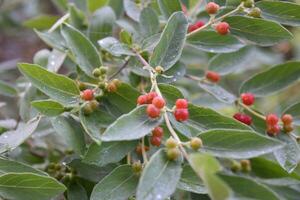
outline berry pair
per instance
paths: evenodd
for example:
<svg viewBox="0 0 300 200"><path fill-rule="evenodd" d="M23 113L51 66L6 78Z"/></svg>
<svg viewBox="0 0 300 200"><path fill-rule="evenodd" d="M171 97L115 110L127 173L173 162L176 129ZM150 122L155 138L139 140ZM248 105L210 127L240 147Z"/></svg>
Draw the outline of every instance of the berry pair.
<svg viewBox="0 0 300 200"><path fill-rule="evenodd" d="M200 28L206 24L202 21L198 21L194 23L189 25L188 30L189 33L195 31L193 30L198 30L196 29Z"/></svg>
<svg viewBox="0 0 300 200"><path fill-rule="evenodd" d="M293 132L293 124L292 126L293 121L293 117L289 114L285 114L281 117L281 121L283 122L283 130L287 133L291 132L292 130Z"/></svg>
<svg viewBox="0 0 300 200"><path fill-rule="evenodd" d="M237 120L247 125L251 125L252 123L252 117L248 115L241 113L235 113L233 117Z"/></svg>
<svg viewBox="0 0 300 200"><path fill-rule="evenodd" d="M148 104L146 111L149 117L152 118L156 118L160 116L161 110L165 105L166 104L164 99L155 92L150 92L150 93L143 95L139 96L137 100L137 104L139 105Z"/></svg>
<svg viewBox="0 0 300 200"><path fill-rule="evenodd" d="M207 71L206 74L206 79L212 82L213 83L218 83L220 80L220 76L217 72L211 71Z"/></svg>
<svg viewBox="0 0 300 200"><path fill-rule="evenodd" d="M150 139L150 143L154 146L158 146L157 147L161 145L161 141L163 136L163 128L159 126L157 127L155 127L152 132L152 135Z"/></svg>
<svg viewBox="0 0 300 200"><path fill-rule="evenodd" d="M278 135L280 131L280 127L278 123L279 121L279 119L276 114L270 114L266 116L266 120L267 130L268 135L273 136L274 136Z"/></svg>
<svg viewBox="0 0 300 200"><path fill-rule="evenodd" d="M165 145L167 149L166 150L167 156L169 160L176 160L180 155L181 154L179 149L178 148L178 142L173 138L171 137L167 139Z"/></svg>
<svg viewBox="0 0 300 200"><path fill-rule="evenodd" d="M189 117L188 107L188 103L186 99L177 99L175 106L176 107L174 112L174 116L176 120L182 122L182 121L186 121Z"/></svg>

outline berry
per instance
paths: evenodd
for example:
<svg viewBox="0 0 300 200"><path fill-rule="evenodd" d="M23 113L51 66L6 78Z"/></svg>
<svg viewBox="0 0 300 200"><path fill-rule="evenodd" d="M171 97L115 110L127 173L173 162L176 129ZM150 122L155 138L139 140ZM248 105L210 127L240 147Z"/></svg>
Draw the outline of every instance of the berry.
<svg viewBox="0 0 300 200"><path fill-rule="evenodd" d="M107 87L107 91L112 93L117 91L117 87L115 83L111 82L109 83L108 83Z"/></svg>
<svg viewBox="0 0 300 200"><path fill-rule="evenodd" d="M168 149L176 148L178 144L176 140L173 138L171 137L167 139L165 145Z"/></svg>
<svg viewBox="0 0 300 200"><path fill-rule="evenodd" d="M147 94L147 103L150 103L148 104L152 103L152 100L157 96L158 96L156 92L151 92Z"/></svg>
<svg viewBox="0 0 300 200"><path fill-rule="evenodd" d="M243 172L247 172L251 171L251 165L249 160L242 160L240 161L241 167L241 169Z"/></svg>
<svg viewBox="0 0 300 200"><path fill-rule="evenodd" d="M82 82L78 82L78 86L80 91L82 91L86 89L86 84Z"/></svg>
<svg viewBox="0 0 300 200"><path fill-rule="evenodd" d="M86 101L89 101L93 99L94 95L94 94L93 90L89 89L87 89L81 92L81 98Z"/></svg>
<svg viewBox="0 0 300 200"><path fill-rule="evenodd" d="M293 125L291 124L287 124L286 126L285 124L283 128L286 133L289 133L293 131L294 129Z"/></svg>
<svg viewBox="0 0 300 200"><path fill-rule="evenodd" d="M243 3L244 7L249 8L253 7L254 3L254 0L248 0L244 1L244 5Z"/></svg>
<svg viewBox="0 0 300 200"><path fill-rule="evenodd" d="M197 29L202 27L202 26L206 24L202 21L198 21L193 24L190 24L188 28L188 31L189 33Z"/></svg>
<svg viewBox="0 0 300 200"><path fill-rule="evenodd" d="M266 116L266 121L267 125L272 126L278 125L277 124L279 120L277 116L278 115L272 114L270 114Z"/></svg>
<svg viewBox="0 0 300 200"><path fill-rule="evenodd" d="M190 146L193 150L197 150L202 147L202 140L199 138L195 137L191 139L190 142Z"/></svg>
<svg viewBox="0 0 300 200"><path fill-rule="evenodd" d="M241 96L240 96L243 103L244 104L248 106L252 106L250 105L254 104L255 100L255 96L251 93L242 93Z"/></svg>
<svg viewBox="0 0 300 200"><path fill-rule="evenodd" d="M241 164L239 162L235 161L234 161L231 166L231 170L234 172L237 172L241 170Z"/></svg>
<svg viewBox="0 0 300 200"><path fill-rule="evenodd" d="M137 104L140 105L147 104L147 95L140 95L137 100Z"/></svg>
<svg viewBox="0 0 300 200"><path fill-rule="evenodd" d="M95 68L97 69L94 69L92 73L94 75L92 76L98 77L102 74L100 69L99 68Z"/></svg>
<svg viewBox="0 0 300 200"><path fill-rule="evenodd" d="M177 99L175 104L177 109L187 109L188 107L188 101L185 99Z"/></svg>
<svg viewBox="0 0 300 200"><path fill-rule="evenodd" d="M178 148L173 148L171 149L167 149L167 156L169 160L175 160L179 157L180 153L180 152Z"/></svg>
<svg viewBox="0 0 300 200"><path fill-rule="evenodd" d="M215 83L219 82L220 78L220 76L217 72L211 71L207 71L206 74L206 78L212 82Z"/></svg>
<svg viewBox="0 0 300 200"><path fill-rule="evenodd" d="M273 136L279 135L278 134L280 131L280 126L276 124L277 125L268 125L267 127L267 131L268 135Z"/></svg>
<svg viewBox="0 0 300 200"><path fill-rule="evenodd" d="M233 117L237 120L245 124L250 125L252 124L252 120L251 116L244 114L240 113L236 113Z"/></svg>
<svg viewBox="0 0 300 200"><path fill-rule="evenodd" d="M102 66L99 68L100 74L106 74L107 72L107 67L103 66Z"/></svg>
<svg viewBox="0 0 300 200"><path fill-rule="evenodd" d="M142 165L140 161L136 161L138 162L134 162L132 165L132 169L134 173L138 173L139 174L142 170Z"/></svg>
<svg viewBox="0 0 300 200"><path fill-rule="evenodd" d="M219 5L213 2L209 2L206 6L206 12L211 15L212 14L216 14L217 13L219 9Z"/></svg>
<svg viewBox="0 0 300 200"><path fill-rule="evenodd" d="M288 114L284 114L281 118L282 121L284 125L288 125L292 124L293 120L293 119L292 115Z"/></svg>
<svg viewBox="0 0 300 200"><path fill-rule="evenodd" d="M88 115L92 113L94 111L90 104L86 104L83 108L83 111L84 115Z"/></svg>
<svg viewBox="0 0 300 200"><path fill-rule="evenodd" d="M228 23L226 22L221 22L217 24L215 28L216 31L221 35L225 35L229 33L229 29L230 27Z"/></svg>
<svg viewBox="0 0 300 200"><path fill-rule="evenodd" d="M161 144L161 138L159 137L152 136L150 139L150 143L154 146L155 146L159 147Z"/></svg>
<svg viewBox="0 0 300 200"><path fill-rule="evenodd" d="M118 79L114 79L110 82L114 83L118 88L121 84L121 81Z"/></svg>
<svg viewBox="0 0 300 200"><path fill-rule="evenodd" d="M156 118L160 116L160 109L159 109L155 106L153 104L149 104L147 107L146 111L149 117L152 118Z"/></svg>
<svg viewBox="0 0 300 200"><path fill-rule="evenodd" d="M165 105L165 101L162 97L158 96L156 97L152 100L152 104L159 109L162 109Z"/></svg>
<svg viewBox="0 0 300 200"><path fill-rule="evenodd" d="M163 128L159 126L157 127L155 127L152 131L152 136L155 137L160 137L160 139L163 135Z"/></svg>
<svg viewBox="0 0 300 200"><path fill-rule="evenodd" d="M161 74L165 71L164 70L163 67L159 66L156 66L155 69L156 73Z"/></svg>
<svg viewBox="0 0 300 200"><path fill-rule="evenodd" d="M176 109L174 113L174 116L176 120L182 122L182 121L186 121L189 117L189 113L187 109Z"/></svg>
<svg viewBox="0 0 300 200"><path fill-rule="evenodd" d="M252 9L251 10L248 14L248 15L252 17L259 18L261 17L261 10L257 7L256 7Z"/></svg>
<svg viewBox="0 0 300 200"><path fill-rule="evenodd" d="M141 156L142 152L142 146L140 145L139 144L136 148L137 155L138 154L140 154ZM149 151L149 147L148 146L144 146L144 148L145 152Z"/></svg>
<svg viewBox="0 0 300 200"><path fill-rule="evenodd" d="M89 102L89 104L92 109L92 110L96 110L99 105L99 103L95 100L93 100Z"/></svg>

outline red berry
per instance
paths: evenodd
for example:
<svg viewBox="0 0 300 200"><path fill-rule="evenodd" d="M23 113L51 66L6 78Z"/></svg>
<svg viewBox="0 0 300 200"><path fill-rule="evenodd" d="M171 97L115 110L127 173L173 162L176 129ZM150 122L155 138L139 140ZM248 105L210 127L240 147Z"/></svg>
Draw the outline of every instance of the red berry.
<svg viewBox="0 0 300 200"><path fill-rule="evenodd" d="M152 100L152 104L158 108L158 109L162 109L165 105L165 101L162 97L158 96L156 97Z"/></svg>
<svg viewBox="0 0 300 200"><path fill-rule="evenodd" d="M152 132L152 136L155 137L160 137L160 139L163 135L163 128L159 126L157 127L155 127Z"/></svg>
<svg viewBox="0 0 300 200"><path fill-rule="evenodd" d="M229 25L227 22L221 22L217 24L215 28L215 29L220 35L224 35L228 34L230 26Z"/></svg>
<svg viewBox="0 0 300 200"><path fill-rule="evenodd" d="M212 82L215 83L219 82L220 78L220 76L217 72L211 71L207 71L206 74L206 78Z"/></svg>
<svg viewBox="0 0 300 200"><path fill-rule="evenodd" d="M219 9L219 5L213 2L209 2L206 6L206 10L208 14L216 14L217 13Z"/></svg>
<svg viewBox="0 0 300 200"><path fill-rule="evenodd" d="M250 106L250 105L254 104L255 100L255 96L251 93L242 93L240 97L241 97L243 104Z"/></svg>
<svg viewBox="0 0 300 200"><path fill-rule="evenodd" d="M150 103L148 104L152 103L152 100L157 96L158 96L156 92L151 92L147 94L147 103Z"/></svg>
<svg viewBox="0 0 300 200"><path fill-rule="evenodd" d="M244 114L240 113L236 113L233 117L237 120L245 124L250 125L252 124L252 120L251 116Z"/></svg>
<svg viewBox="0 0 300 200"><path fill-rule="evenodd" d="M188 101L185 99L177 99L175 104L177 109L187 109L188 107Z"/></svg>
<svg viewBox="0 0 300 200"><path fill-rule="evenodd" d="M292 124L293 120L293 119L292 115L288 114L284 114L281 119L284 125L288 125Z"/></svg>
<svg viewBox="0 0 300 200"><path fill-rule="evenodd" d="M266 121L267 125L272 126L278 125L277 124L279 120L277 116L278 115L272 114L270 114L266 116Z"/></svg>
<svg viewBox="0 0 300 200"><path fill-rule="evenodd" d="M200 28L205 25L205 22L204 22L200 20L194 23L197 28Z"/></svg>
<svg viewBox="0 0 300 200"><path fill-rule="evenodd" d="M176 120L182 122L182 121L186 121L189 117L189 114L188 109L176 109L174 113L174 116Z"/></svg>
<svg viewBox="0 0 300 200"><path fill-rule="evenodd" d="M142 146L140 145L139 144L136 148L136 152L139 154L142 154ZM144 146L144 148L145 152L149 151L149 147L148 146Z"/></svg>
<svg viewBox="0 0 300 200"><path fill-rule="evenodd" d="M154 136L150 138L150 142L153 146L157 146L157 147L161 145L161 138L160 137L156 137Z"/></svg>
<svg viewBox="0 0 300 200"><path fill-rule="evenodd" d="M81 92L81 98L86 101L89 101L93 99L94 95L94 94L93 90L89 89L87 89Z"/></svg>
<svg viewBox="0 0 300 200"><path fill-rule="evenodd" d="M149 117L152 118L156 118L160 116L160 109L159 109L155 106L153 104L149 104L147 107L146 111Z"/></svg>
<svg viewBox="0 0 300 200"><path fill-rule="evenodd" d="M147 95L140 95L137 100L137 104L140 105L147 104Z"/></svg>
<svg viewBox="0 0 300 200"><path fill-rule="evenodd" d="M273 136L279 135L278 134L280 131L280 126L276 124L277 125L268 125L267 130L268 135Z"/></svg>
<svg viewBox="0 0 300 200"><path fill-rule="evenodd" d="M200 21L198 21L194 23L189 25L188 30L189 33L203 26L204 25L206 24L204 22L199 20Z"/></svg>

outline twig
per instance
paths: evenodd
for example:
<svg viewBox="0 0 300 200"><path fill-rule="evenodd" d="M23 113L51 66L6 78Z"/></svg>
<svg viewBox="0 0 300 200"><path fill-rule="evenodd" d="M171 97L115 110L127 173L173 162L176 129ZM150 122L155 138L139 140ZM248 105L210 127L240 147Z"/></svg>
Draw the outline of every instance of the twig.
<svg viewBox="0 0 300 200"><path fill-rule="evenodd" d="M48 31L48 33L54 32L53 31L57 28L66 20L70 17L70 14L68 13L63 16L54 24L53 25Z"/></svg>
<svg viewBox="0 0 300 200"><path fill-rule="evenodd" d="M129 62L129 58L131 58L129 56L125 58L125 63L113 74L109 77L109 80L113 79L113 78L119 74L124 68L126 68Z"/></svg>
<svg viewBox="0 0 300 200"><path fill-rule="evenodd" d="M266 119L266 117L257 112L250 107L246 105L239 101L237 101L238 105L240 106L252 114L265 121Z"/></svg>
<svg viewBox="0 0 300 200"><path fill-rule="evenodd" d="M142 145L141 143L142 149L142 154L144 162L145 163L149 162L148 161L148 160L145 149L144 136L142 139Z"/></svg>

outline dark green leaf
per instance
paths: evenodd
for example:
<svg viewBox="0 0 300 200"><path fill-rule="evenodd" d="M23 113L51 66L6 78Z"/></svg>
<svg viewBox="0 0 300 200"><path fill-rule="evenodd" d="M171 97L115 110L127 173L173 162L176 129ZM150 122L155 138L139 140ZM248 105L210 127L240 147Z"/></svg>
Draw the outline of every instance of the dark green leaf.
<svg viewBox="0 0 300 200"><path fill-rule="evenodd" d="M102 49L106 50L107 51L111 54L115 56L130 55L134 56L135 54L131 51L130 47L126 44L122 43L116 39L112 37L107 37L103 39L98 41L98 43Z"/></svg>
<svg viewBox="0 0 300 200"><path fill-rule="evenodd" d="M134 192L138 183L138 177L135 173L134 175L131 166L127 165L121 165L115 169L108 175L104 178L97 184L95 186L91 195L90 199L93 200L124 200L129 198Z"/></svg>
<svg viewBox="0 0 300 200"><path fill-rule="evenodd" d="M296 3L280 1L261 1L256 3L256 6L262 10L262 16L267 19L276 21L282 24L284 24L294 26L299 26L300 24L300 5L296 4Z"/></svg>
<svg viewBox="0 0 300 200"><path fill-rule="evenodd" d="M74 4L70 4L72 5L69 5L69 11L70 15L69 19L70 19L69 21L72 26L79 30L82 30L86 28L87 24L87 20L82 10L78 9Z"/></svg>
<svg viewBox="0 0 300 200"><path fill-rule="evenodd" d="M19 200L17 199L28 200L47 200L58 195L66 190L65 186L53 178L48 176L43 176L31 173L8 173L0 176L0 196L8 199L12 199Z"/></svg>
<svg viewBox="0 0 300 200"><path fill-rule="evenodd" d="M112 34L113 24L115 23L116 17L112 8L106 6L99 9L93 14L88 30L88 34L91 41L92 41L95 45L97 41L101 39L109 36Z"/></svg>
<svg viewBox="0 0 300 200"><path fill-rule="evenodd" d="M263 72L259 73L255 75L245 82L243 84L240 89L240 92L249 92L254 94L257 96L264 96L272 94L285 88L299 79L300 75L300 62L286 62L288 63L281 64L273 67Z"/></svg>
<svg viewBox="0 0 300 200"><path fill-rule="evenodd" d="M92 77L92 72L96 67L100 67L102 64L101 57L100 59L99 53L96 48L88 38L80 32L73 27L67 24L64 24L61 28L61 33L65 40L69 48L73 54L75 59L77 63L81 69L83 71L88 75Z"/></svg>
<svg viewBox="0 0 300 200"><path fill-rule="evenodd" d="M52 120L52 125L55 130L61 137L63 141L67 146L73 150L79 155L83 155L85 151L85 144L84 131L80 125L79 122L75 121L72 117L59 116Z"/></svg>
<svg viewBox="0 0 300 200"><path fill-rule="evenodd" d="M123 5L124 3L124 9L127 15L132 19L136 21L138 21L140 18L141 11L139 7L134 0L124 0Z"/></svg>
<svg viewBox="0 0 300 200"><path fill-rule="evenodd" d="M106 165L110 163L115 163L120 161L127 153L131 151L137 146L138 142L136 141L121 141L119 142L103 142L99 145L95 143L92 144L89 148L87 152L84 157L83 162L90 164L96 165L101 167Z"/></svg>
<svg viewBox="0 0 300 200"><path fill-rule="evenodd" d="M0 80L0 94L8 96L16 96L18 93L17 89L13 86L5 82Z"/></svg>
<svg viewBox="0 0 300 200"><path fill-rule="evenodd" d="M112 141L133 140L138 139L146 135L151 132L151 130L157 126L162 122L161 117L154 119L149 118L149 117L146 112L146 106L139 106L127 114L124 114L108 127L101 137L102 141Z"/></svg>
<svg viewBox="0 0 300 200"><path fill-rule="evenodd" d="M293 117L293 123L297 125L300 125L300 102L299 102L297 103L296 103L290 106L283 111L284 114L291 114Z"/></svg>
<svg viewBox="0 0 300 200"><path fill-rule="evenodd" d="M284 40L287 40L292 38L292 34L286 29L279 24L274 22L256 18L245 17L241 16L233 16L225 18L225 21L230 24L230 32L234 35L236 35L259 46L270 46L278 43Z"/></svg>
<svg viewBox="0 0 300 200"><path fill-rule="evenodd" d="M40 30L48 29L55 23L58 18L58 16L48 15L40 15L25 21L23 24L25 27L32 28Z"/></svg>
<svg viewBox="0 0 300 200"><path fill-rule="evenodd" d="M157 0L159 7L165 18L168 19L174 12L181 11L181 5L179 0Z"/></svg>
<svg viewBox="0 0 300 200"><path fill-rule="evenodd" d="M42 114L48 116L55 116L59 115L64 112L64 106L57 102L50 99L48 100L39 100L31 102L31 105L36 109Z"/></svg>
<svg viewBox="0 0 300 200"><path fill-rule="evenodd" d="M181 162L178 160L174 161L170 161L166 156L166 152L162 149L155 153L147 164L142 173L137 189L136 200L147 200L160 199L164 199L168 197L175 191L177 183L178 183L182 169L181 166Z"/></svg>
<svg viewBox="0 0 300 200"><path fill-rule="evenodd" d="M44 32L40 32L36 30L35 29L36 34L49 46L61 51L65 51L67 48L67 44L66 44L64 39L61 35L60 32L56 31L52 32L53 33Z"/></svg>
<svg viewBox="0 0 300 200"><path fill-rule="evenodd" d="M176 63L179 59L180 58L184 43L188 24L187 20L185 16L182 12L175 12L169 19L166 26L165 27L158 43L154 50L152 55L150 59L150 64L152 67L161 66L166 70L167 70Z"/></svg>
<svg viewBox="0 0 300 200"><path fill-rule="evenodd" d="M160 83L170 83L175 82L179 80L184 76L186 72L186 68L185 64L181 63L182 62L178 62L169 69L163 73L164 74L157 77L157 81Z"/></svg>
<svg viewBox="0 0 300 200"><path fill-rule="evenodd" d="M241 130L219 129L211 130L203 132L199 135L203 142L203 150L211 153L216 156L224 157L228 157L238 159L242 159L254 157L269 153L270 153L283 147L283 143L269 137L261 135L257 133L252 131Z"/></svg>
<svg viewBox="0 0 300 200"><path fill-rule="evenodd" d="M72 104L74 104L78 102L79 94L80 93L78 88L74 81L65 76L50 72L43 68L37 65L31 64L22 63L18 64L19 69L27 79L28 78L34 86L55 100L67 105Z"/></svg>
<svg viewBox="0 0 300 200"><path fill-rule="evenodd" d="M88 200L88 196L86 191L84 187L76 181L76 182L74 181L72 182L68 185L67 193L68 199L69 200Z"/></svg>
<svg viewBox="0 0 300 200"><path fill-rule="evenodd" d="M152 8L148 7L142 10L139 21L140 21L139 26L140 24L140 30L143 36L145 37L149 37L155 34L159 31L160 26L158 17L156 13Z"/></svg>
<svg viewBox="0 0 300 200"><path fill-rule="evenodd" d="M227 35L223 36L219 34L214 31L200 31L188 37L187 38L187 43L200 50L215 53L227 53L236 51L245 46L244 44L243 44L236 38L231 35Z"/></svg>

